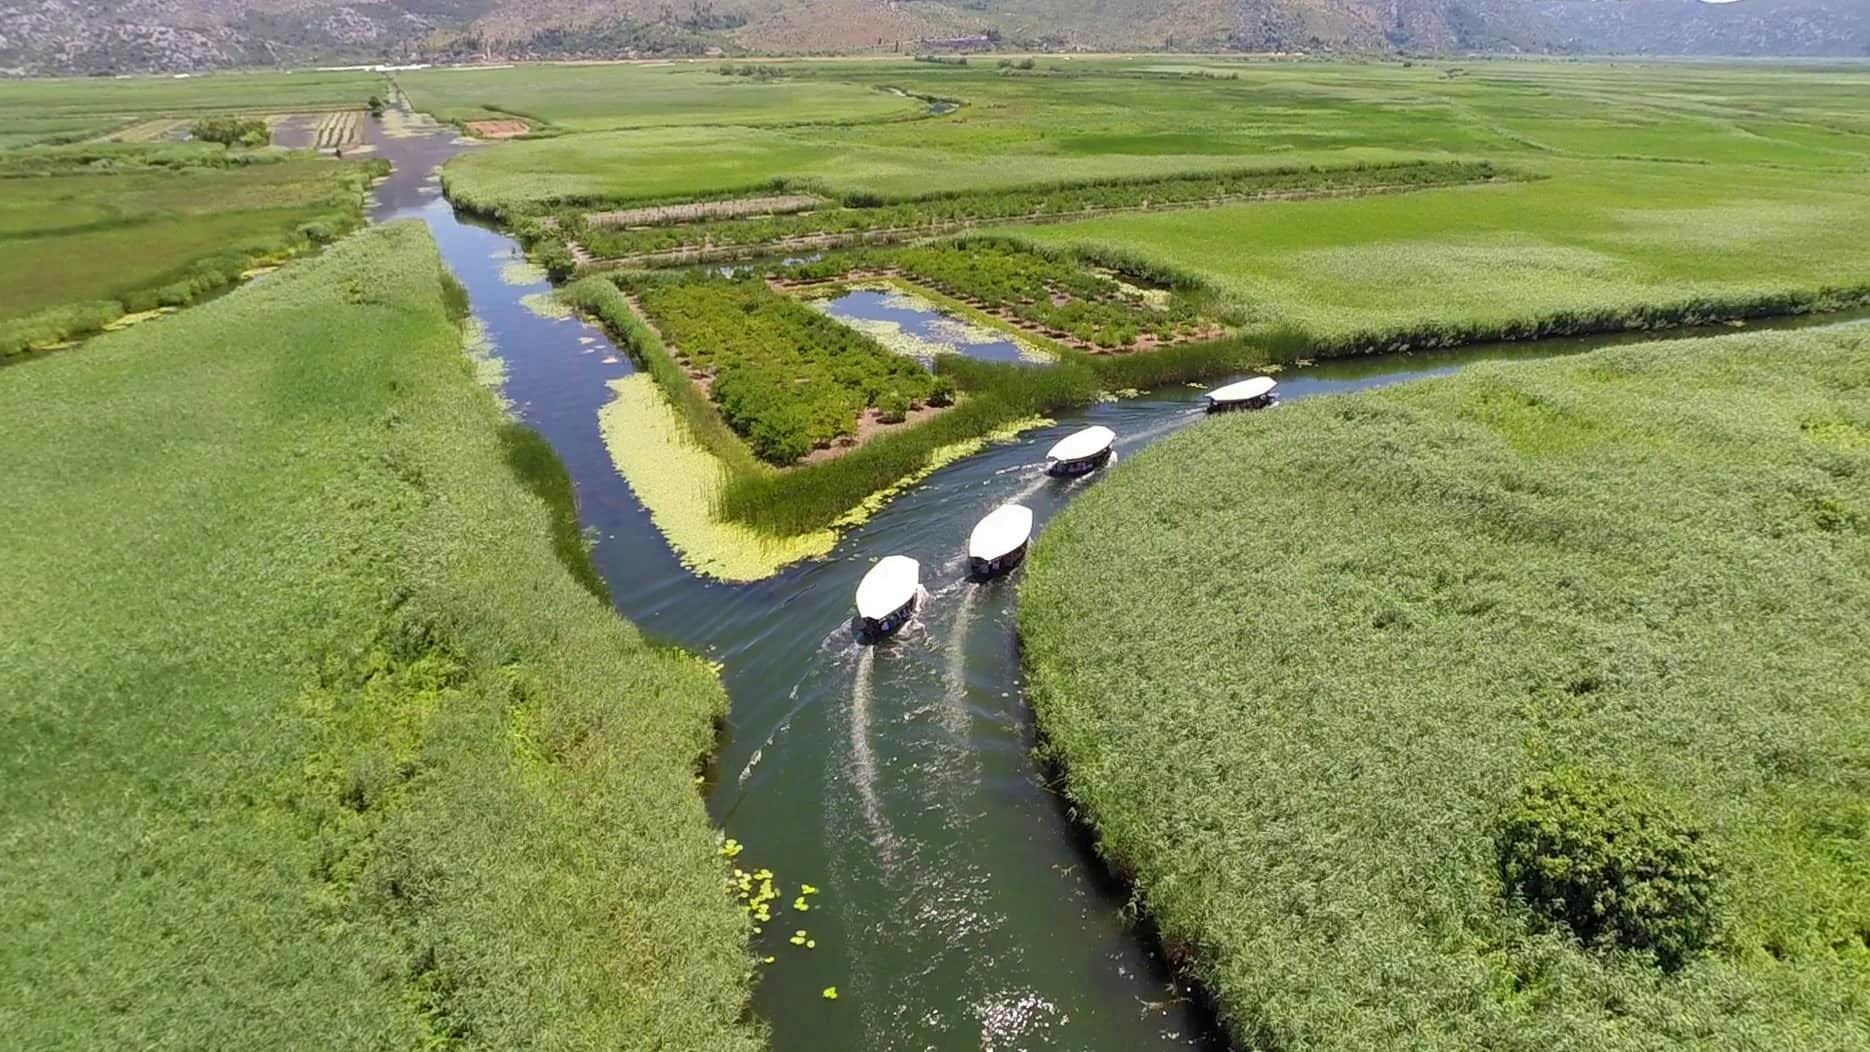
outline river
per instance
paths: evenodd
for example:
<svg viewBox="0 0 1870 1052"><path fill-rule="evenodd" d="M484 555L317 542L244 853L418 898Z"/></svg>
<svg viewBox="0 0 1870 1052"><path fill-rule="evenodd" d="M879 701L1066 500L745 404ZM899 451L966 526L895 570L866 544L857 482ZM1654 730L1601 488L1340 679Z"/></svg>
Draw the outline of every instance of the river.
<svg viewBox="0 0 1870 1052"><path fill-rule="evenodd" d="M746 848L736 865L770 868L785 891L781 912L758 939L757 952L771 956L754 998L779 1050L870 1049L1150 1049L1226 1047L1215 1020L1196 997L1174 984L1150 934L1127 919L1125 891L1113 883L1032 759L1033 725L1024 700L1012 607L1019 576L980 586L964 581L963 544L972 525L995 505L1017 498L1034 509L1037 528L1097 478L1063 483L1042 476L1043 451L1062 434L1095 421L1117 431L1119 458L1202 420L1197 390L1181 386L1090 408L941 470L841 540L833 554L750 586L700 580L681 566L611 463L597 426L609 381L634 371L601 330L579 320L543 318L520 303L547 285L509 283L520 251L508 237L452 214L431 172L460 148L450 132L392 139L373 126L369 138L397 170L379 189L374 219L418 218L428 224L506 366L504 390L516 413L550 440L569 470L618 612L652 635L720 662L733 707L706 789L713 818ZM858 647L848 633L854 587L876 557L900 553L920 559L932 600L902 637L876 648ZM1535 353L1523 348L1492 348L1326 363L1280 375L1286 401L1440 375L1481 359ZM821 889L803 915L788 908L802 881ZM1539 354L1586 349L1604 340L1541 344ZM791 944L796 929L807 930L815 949Z"/></svg>

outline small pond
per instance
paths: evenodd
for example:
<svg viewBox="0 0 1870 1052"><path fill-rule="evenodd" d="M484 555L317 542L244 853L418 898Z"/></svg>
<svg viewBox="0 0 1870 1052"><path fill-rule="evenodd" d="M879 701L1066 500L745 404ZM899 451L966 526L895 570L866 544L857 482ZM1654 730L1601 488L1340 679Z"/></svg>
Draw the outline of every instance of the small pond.
<svg viewBox="0 0 1870 1052"><path fill-rule="evenodd" d="M1043 364L1051 362L1051 356L1031 343L994 328L953 316L921 297L895 289L855 289L834 297L815 301L813 305L826 314L870 336L892 350L931 364L938 354L960 354L981 360L1014 363Z"/></svg>

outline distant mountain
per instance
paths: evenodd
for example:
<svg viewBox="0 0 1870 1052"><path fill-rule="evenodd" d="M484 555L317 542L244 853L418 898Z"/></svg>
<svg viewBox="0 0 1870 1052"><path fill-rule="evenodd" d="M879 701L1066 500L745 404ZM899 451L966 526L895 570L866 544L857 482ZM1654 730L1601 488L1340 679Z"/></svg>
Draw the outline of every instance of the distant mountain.
<svg viewBox="0 0 1870 1052"><path fill-rule="evenodd" d="M1870 0L1293 0L0 0L0 71L37 74L191 70L235 66L489 57L500 58L766 52L902 51L981 48L1083 50L1129 48L1194 50L1611 53L1694 55L1870 56Z"/></svg>

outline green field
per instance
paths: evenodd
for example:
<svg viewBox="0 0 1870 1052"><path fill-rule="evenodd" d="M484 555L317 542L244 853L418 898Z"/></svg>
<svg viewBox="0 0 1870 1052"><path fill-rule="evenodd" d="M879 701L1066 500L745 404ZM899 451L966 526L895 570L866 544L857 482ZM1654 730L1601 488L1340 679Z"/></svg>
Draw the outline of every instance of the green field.
<svg viewBox="0 0 1870 1052"><path fill-rule="evenodd" d="M66 147L0 152L0 357L85 334L123 314L188 303L235 283L248 268L296 255L333 239L362 222L365 189L377 165L265 154L241 158L220 147L189 144L180 146Z"/></svg>
<svg viewBox="0 0 1870 1052"><path fill-rule="evenodd" d="M757 125L884 120L915 115L926 108L913 99L832 80L788 77L767 81L719 74L718 63L590 63L582 64L535 64L503 69L417 70L395 74L413 107L447 121L468 121L518 115L553 129L584 132L627 128L710 125Z"/></svg>
<svg viewBox="0 0 1870 1052"><path fill-rule="evenodd" d="M1133 457L1047 526L1020 593L1020 621L1034 709L1070 795L1173 945L1184 946L1242 1046L1289 1049L1860 1049L1870 1045L1870 679L1862 628L1870 622L1870 334L1859 328L1644 345L1539 363L1473 366L1457 376L1208 422ZM1540 830L1539 867L1580 889L1564 914L1505 864L1528 829ZM1528 805L1554 784L1594 786L1562 806ZM1615 917L1636 922L1613 938L1600 925Z"/></svg>
<svg viewBox="0 0 1870 1052"><path fill-rule="evenodd" d="M1283 202L1106 218L1035 228L1020 235L1039 244L1122 249L1203 278L1255 324L1331 348L1367 349L1464 342L1646 323L1675 321L1673 307L1702 318L1759 304L1758 313L1784 313L1783 303L1842 289L1841 307L1870 297L1870 243L1858 233L1870 224L1870 174L1826 175L1744 165L1686 165L1565 159L1539 162L1544 180L1329 201Z"/></svg>
<svg viewBox="0 0 1870 1052"><path fill-rule="evenodd" d="M464 301L420 224L359 232L324 254L170 319L7 368L0 377L10 541L0 552L0 712L6 742L8 922L0 939L1 1014L17 1047L591 1047L754 1049L762 1042L746 1018L748 925L720 890L725 871L694 780L726 696L704 663L649 643L590 593L582 545L564 543L569 489L554 461L502 414L462 353Z"/></svg>
<svg viewBox="0 0 1870 1052"><path fill-rule="evenodd" d="M99 136L143 120L218 112L274 113L361 108L370 95L384 91L383 77L369 73L266 72L262 73L219 73L182 78L146 77L0 80L0 148L46 142L66 142Z"/></svg>

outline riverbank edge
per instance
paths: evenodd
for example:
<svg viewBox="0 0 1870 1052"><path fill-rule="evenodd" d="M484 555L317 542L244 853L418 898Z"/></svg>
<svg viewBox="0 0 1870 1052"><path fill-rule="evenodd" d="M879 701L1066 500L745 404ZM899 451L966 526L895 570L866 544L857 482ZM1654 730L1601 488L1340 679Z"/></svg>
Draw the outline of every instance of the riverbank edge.
<svg viewBox="0 0 1870 1052"><path fill-rule="evenodd" d="M58 305L0 323L0 366L36 355L75 348L91 338L196 305L241 286L281 265L318 254L369 224L367 213L374 185L389 175L388 162L371 158L338 179L335 196L344 198L345 209L316 216L301 224L301 231L283 239L283 243L271 251L247 254L238 270L198 276L201 281L178 303L164 303L151 311L131 311L123 300L81 301ZM318 229L318 237L305 232L303 228L327 222L332 225ZM143 289L134 294L149 295L151 290Z"/></svg>

